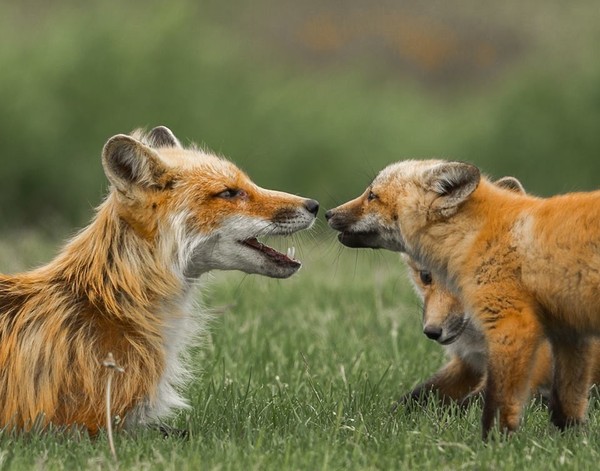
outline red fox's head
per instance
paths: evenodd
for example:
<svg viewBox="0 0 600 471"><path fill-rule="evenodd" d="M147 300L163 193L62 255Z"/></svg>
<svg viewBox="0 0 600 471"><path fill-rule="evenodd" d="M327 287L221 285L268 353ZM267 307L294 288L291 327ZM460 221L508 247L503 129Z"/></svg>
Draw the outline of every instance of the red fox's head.
<svg viewBox="0 0 600 471"><path fill-rule="evenodd" d="M412 235L430 223L452 216L460 206L478 186L480 178L479 170L474 165L458 162L448 162L441 160L426 160L422 161L408 160L390 165L381 171L361 196L327 212L326 216L332 229L340 231L339 240L345 245L352 247L382 248L404 252L407 248L407 235Z"/></svg>
<svg viewBox="0 0 600 471"><path fill-rule="evenodd" d="M186 277L195 277L211 269L237 270L279 278L290 277L302 264L293 258L293 253L283 254L258 242L257 237L273 235L287 235L310 227L315 220L319 206L316 201L281 192L268 190L259 187L231 162L196 148L184 149L169 129L160 126L147 133L135 132L131 135L118 135L111 138L103 148L102 161L105 172L112 185L108 201L112 203L119 218L142 239L155 246L166 257L172 259L173 269Z"/></svg>

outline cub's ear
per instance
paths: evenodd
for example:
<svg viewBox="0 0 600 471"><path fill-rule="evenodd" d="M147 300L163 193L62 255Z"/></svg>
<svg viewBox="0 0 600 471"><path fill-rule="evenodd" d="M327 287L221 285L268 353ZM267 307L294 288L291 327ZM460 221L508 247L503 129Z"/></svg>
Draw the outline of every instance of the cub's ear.
<svg viewBox="0 0 600 471"><path fill-rule="evenodd" d="M523 186L519 180L514 177L510 176L506 176L495 181L494 184L504 189L512 191L516 193L520 193L524 194L525 190Z"/></svg>
<svg viewBox="0 0 600 471"><path fill-rule="evenodd" d="M164 126L157 126L151 130L148 136L149 145L154 148L159 148L163 147L170 148L180 148L182 147L179 141L175 136L170 129Z"/></svg>
<svg viewBox="0 0 600 471"><path fill-rule="evenodd" d="M167 168L155 151L130 136L121 134L115 136L108 140L103 149L102 156L102 162L105 173L111 183L120 191L126 193L134 187L148 187L160 185L161 177L167 172Z"/></svg>
<svg viewBox="0 0 600 471"><path fill-rule="evenodd" d="M438 195L431 207L435 211L439 212L444 217L448 217L456 213L460 204L464 202L478 186L481 176L478 168L470 164L459 162L447 162L438 165L428 171L425 180L427 188Z"/></svg>

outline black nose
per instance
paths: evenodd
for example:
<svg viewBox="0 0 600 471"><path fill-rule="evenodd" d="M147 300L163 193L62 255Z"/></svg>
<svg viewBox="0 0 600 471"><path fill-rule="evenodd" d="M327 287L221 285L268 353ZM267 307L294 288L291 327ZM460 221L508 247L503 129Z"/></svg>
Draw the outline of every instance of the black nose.
<svg viewBox="0 0 600 471"><path fill-rule="evenodd" d="M423 330L424 334L430 339L434 340L438 340L441 337L442 333L442 328L437 326L426 326Z"/></svg>
<svg viewBox="0 0 600 471"><path fill-rule="evenodd" d="M319 208L319 204L317 200L308 199L310 200L306 200L304 204L306 209L312 214L316 216L318 212Z"/></svg>
<svg viewBox="0 0 600 471"><path fill-rule="evenodd" d="M325 214L326 221L327 220L328 220L332 217L333 217L334 214L332 210L328 210Z"/></svg>

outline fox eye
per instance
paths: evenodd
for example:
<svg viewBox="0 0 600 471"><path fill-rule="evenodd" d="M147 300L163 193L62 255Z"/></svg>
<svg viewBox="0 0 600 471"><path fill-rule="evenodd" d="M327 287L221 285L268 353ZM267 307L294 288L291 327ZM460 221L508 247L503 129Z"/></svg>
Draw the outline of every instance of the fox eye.
<svg viewBox="0 0 600 471"><path fill-rule="evenodd" d="M246 192L243 190L229 188L217 194L216 193L216 197L227 199L243 198L246 196Z"/></svg>
<svg viewBox="0 0 600 471"><path fill-rule="evenodd" d="M378 198L376 194L372 191L370 191L368 195L368 201L372 201Z"/></svg>
<svg viewBox="0 0 600 471"><path fill-rule="evenodd" d="M432 281L432 277L431 272L423 270L424 271L419 271L419 275L420 279L424 286L425 285L431 285L433 280Z"/></svg>

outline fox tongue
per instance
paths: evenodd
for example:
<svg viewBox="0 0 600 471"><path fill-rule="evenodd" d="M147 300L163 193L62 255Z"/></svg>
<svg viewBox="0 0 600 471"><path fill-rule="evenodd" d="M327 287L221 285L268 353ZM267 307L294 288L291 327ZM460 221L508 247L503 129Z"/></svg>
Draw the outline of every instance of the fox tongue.
<svg viewBox="0 0 600 471"><path fill-rule="evenodd" d="M243 241L244 244L251 247L264 254L272 258L282 262L294 262L296 261L289 257L284 254L279 252L268 246L259 242L256 238L251 238Z"/></svg>

